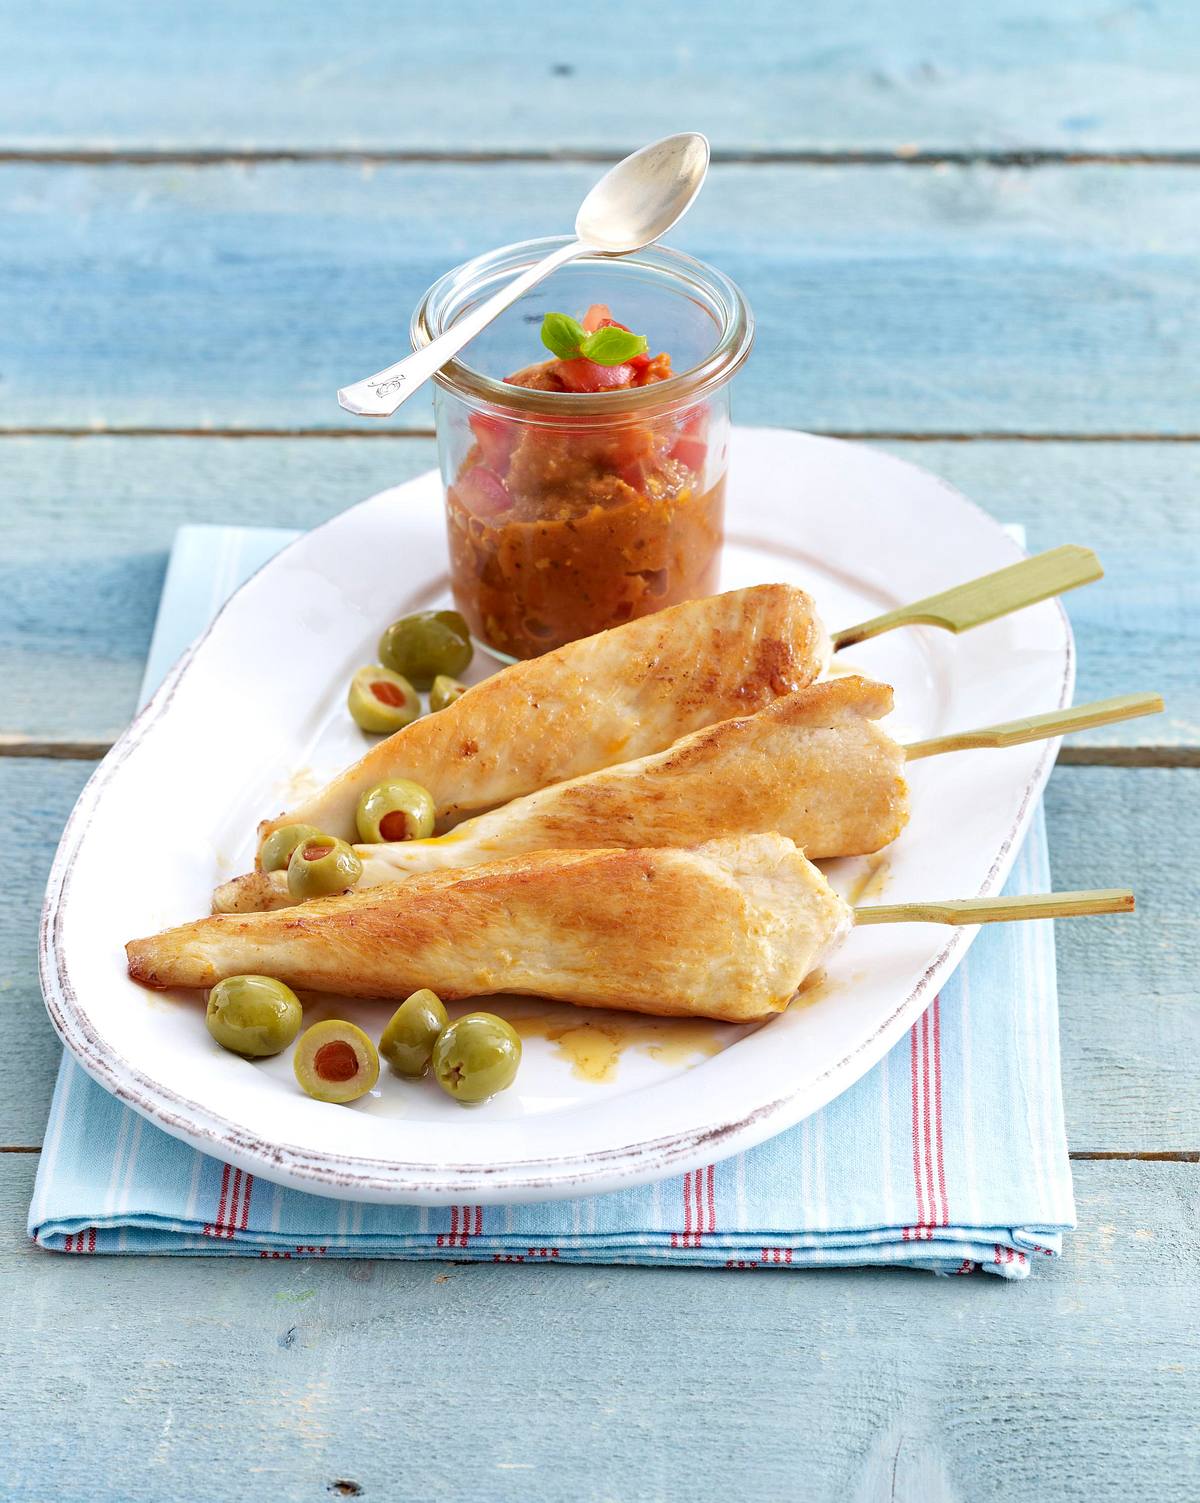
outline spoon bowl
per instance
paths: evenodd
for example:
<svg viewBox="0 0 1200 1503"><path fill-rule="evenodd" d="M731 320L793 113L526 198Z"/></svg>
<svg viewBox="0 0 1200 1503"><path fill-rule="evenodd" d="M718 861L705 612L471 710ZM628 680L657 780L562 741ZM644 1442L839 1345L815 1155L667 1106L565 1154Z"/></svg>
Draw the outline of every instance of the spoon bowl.
<svg viewBox="0 0 1200 1503"><path fill-rule="evenodd" d="M617 255L635 252L662 237L689 209L704 183L710 159L709 142L701 133L687 132L667 137L639 150L619 162L590 190L579 208L574 226L579 240L597 251Z"/></svg>

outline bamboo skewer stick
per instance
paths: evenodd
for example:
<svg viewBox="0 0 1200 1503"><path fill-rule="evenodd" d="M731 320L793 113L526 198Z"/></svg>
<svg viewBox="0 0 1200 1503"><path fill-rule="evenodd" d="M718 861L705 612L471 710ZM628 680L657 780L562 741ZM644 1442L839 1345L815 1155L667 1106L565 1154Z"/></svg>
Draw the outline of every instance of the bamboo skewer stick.
<svg viewBox="0 0 1200 1503"><path fill-rule="evenodd" d="M1032 716L985 728L948 734L911 744L904 748L907 760L912 761L953 751L976 749L999 749L1063 735L1082 730L1160 712L1165 708L1162 696L1152 692L1127 695Z"/></svg>
<svg viewBox="0 0 1200 1503"><path fill-rule="evenodd" d="M940 627L956 634L1101 578L1104 571L1093 551L1078 545L1064 545L834 634L833 649L837 651L904 625L922 624Z"/></svg>
<svg viewBox="0 0 1200 1503"><path fill-rule="evenodd" d="M1134 893L1126 889L1114 889L944 901L920 902L857 907L853 910L856 925L916 922L961 925L1132 912L1135 906Z"/></svg>

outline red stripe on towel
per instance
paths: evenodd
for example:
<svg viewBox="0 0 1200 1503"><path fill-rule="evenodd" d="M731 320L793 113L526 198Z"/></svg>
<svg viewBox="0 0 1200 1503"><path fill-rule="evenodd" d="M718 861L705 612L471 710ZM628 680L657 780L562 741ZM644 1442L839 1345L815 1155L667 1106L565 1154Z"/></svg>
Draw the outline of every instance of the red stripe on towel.
<svg viewBox="0 0 1200 1503"><path fill-rule="evenodd" d="M239 1200L241 1195L243 1174L239 1168L234 1174L233 1186L229 1210L228 1221L218 1228L219 1233L227 1239L232 1239L236 1231Z"/></svg>
<svg viewBox="0 0 1200 1503"><path fill-rule="evenodd" d="M253 1176L247 1173L245 1178L241 1217L240 1222L240 1229L247 1230L251 1195L254 1181Z"/></svg>
<svg viewBox="0 0 1200 1503"><path fill-rule="evenodd" d="M943 1134L941 1042L940 1015L940 996L934 998L932 1010L934 1078L937 1175L941 1202L941 1226L948 1226L950 1221L944 1160Z"/></svg>
<svg viewBox="0 0 1200 1503"><path fill-rule="evenodd" d="M231 1171L229 1164L224 1164L223 1169L219 1201L216 1217L214 1221L204 1225L201 1234L212 1237L221 1235L219 1230L224 1218Z"/></svg>
<svg viewBox="0 0 1200 1503"><path fill-rule="evenodd" d="M926 1205L925 1240L931 1240L933 1226L937 1224L939 1215L935 1185L933 1154L933 1138L931 1118L931 1076L929 1010L920 1018L922 1057L923 1116L923 1157L927 1195Z"/></svg>
<svg viewBox="0 0 1200 1503"><path fill-rule="evenodd" d="M915 1025L910 1032L910 1057L912 1121L913 1164L916 1201L916 1225L913 1230L915 1236L918 1228L925 1223L926 1216L923 1198L920 1147L920 1102L919 1098L920 1070L918 1029Z"/></svg>

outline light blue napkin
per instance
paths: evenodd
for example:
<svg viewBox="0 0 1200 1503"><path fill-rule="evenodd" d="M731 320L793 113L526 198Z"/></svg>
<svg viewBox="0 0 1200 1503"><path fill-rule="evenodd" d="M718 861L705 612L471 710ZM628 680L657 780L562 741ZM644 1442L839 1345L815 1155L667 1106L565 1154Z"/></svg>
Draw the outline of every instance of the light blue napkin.
<svg viewBox="0 0 1200 1503"><path fill-rule="evenodd" d="M586 1199L529 1206L424 1208L339 1202L276 1186L196 1152L116 1101L65 1056L57 1081L29 1219L29 1233L42 1247L63 1252L444 1258L484 1260L694 1264L736 1269L897 1264L949 1274L983 1269L1010 1278L1026 1277L1036 1256L1055 1256L1075 1218L1061 1101L1053 928L1042 924L989 926L907 1039L856 1085L816 1115L757 1149L661 1183ZM143 699L234 588L294 535L266 529L183 527L175 541L144 681ZM1045 831L1039 810L1006 891L1041 892L1049 888Z"/></svg>

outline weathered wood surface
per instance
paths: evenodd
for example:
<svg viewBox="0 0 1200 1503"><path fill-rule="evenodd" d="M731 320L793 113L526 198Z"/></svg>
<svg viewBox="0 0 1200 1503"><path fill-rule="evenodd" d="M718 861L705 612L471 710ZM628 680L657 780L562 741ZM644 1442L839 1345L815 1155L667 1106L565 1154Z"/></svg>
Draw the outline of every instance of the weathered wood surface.
<svg viewBox="0 0 1200 1503"><path fill-rule="evenodd" d="M1200 771L1192 769L1128 769L1069 767L1054 772L1046 799L1053 885L1064 890L1105 885L1134 887L1139 907L1130 932L1122 934L1118 917L1056 926L1063 1067L1069 1141L1073 1150L1200 1150L1200 999L1196 979L1200 971L1200 937L1195 920L1195 851L1200 840Z"/></svg>
<svg viewBox="0 0 1200 1503"><path fill-rule="evenodd" d="M103 439L0 439L0 515L7 521L0 563L0 730L34 736L112 739L132 712L172 535L183 520L307 527L374 492L434 466L434 445L428 440ZM1078 701L1149 688L1166 694L1166 715L1099 729L1071 739L1069 755L1158 748L1157 756L1200 756L1200 645L1196 556L1200 546L1200 444L892 443L889 450L946 476L1003 522L1022 521L1035 550L1073 541L1093 546L1107 569L1105 581L1076 592L1067 601L1080 646Z"/></svg>
<svg viewBox="0 0 1200 1503"><path fill-rule="evenodd" d="M0 911L0 1011L9 1047L0 1054L0 1149L37 1147L41 1142L61 1049L44 1009L38 978L38 931L43 892L58 838L79 792L93 769L90 763L0 759L0 818L17 857Z"/></svg>
<svg viewBox="0 0 1200 1503"><path fill-rule="evenodd" d="M8 523L0 559L0 730L110 740L133 712L174 530L184 521L310 527L357 500L432 467L437 462L432 440L379 443L331 440L278 442L254 440L0 440L0 514Z"/></svg>
<svg viewBox="0 0 1200 1503"><path fill-rule="evenodd" d="M1200 1308L1195 1167L1169 1164L1076 1164L1082 1226L1061 1266L1042 1265L1028 1285L1006 1286L983 1275L939 1281L907 1272L791 1274L367 1262L67 1258L31 1249L19 1231L35 1165L27 1158L0 1156L0 1391L21 1399L5 1411L6 1498L115 1500L309 1500L331 1496L567 1503L680 1498L940 1503L1022 1497L1078 1503L1129 1496L1192 1503L1200 1445L1191 1417L1200 1398L1194 1343Z"/></svg>
<svg viewBox="0 0 1200 1503"><path fill-rule="evenodd" d="M948 167L932 171L763 165L718 167L678 235L678 245L720 265L744 286L759 320L759 350L738 379L738 419L823 430L916 433L1194 433L1200 425L1200 173L1190 169ZM557 165L349 167L337 164L283 163L259 167L0 167L0 411L4 425L364 429L336 406L335 388L403 353L409 314L424 288L450 265L497 244L568 228L595 168ZM428 425L428 401L420 395L401 409L391 428Z"/></svg>
<svg viewBox="0 0 1200 1503"><path fill-rule="evenodd" d="M1058 961L1068 1133L1072 1148L1083 1151L1200 1151L1200 1004L1195 981L1200 964L1200 938L1194 921L1195 852L1200 843L1200 770L1081 768L1057 769L1049 785L1047 815L1055 886L1066 889L1130 885L1137 893L1139 914L1057 925ZM0 825L15 845L7 903L0 906L0 954L6 967L3 1000L8 1046L0 1058L0 1146L32 1147L40 1143L59 1052L41 1002L35 971L36 922L45 878L61 826L91 767L84 763L0 759Z"/></svg>
<svg viewBox="0 0 1200 1503"><path fill-rule="evenodd" d="M0 50L10 73L0 97L0 143L10 148L203 150L364 148L424 152L613 150L698 124L726 151L965 150L1055 149L1059 151L1195 150L1200 144L1200 18L1187 3L1112 5L1111 0L993 1L984 6L950 7L922 0L898 11L884 0L787 8L772 0L717 7L662 0L653 6L618 0L599 5L561 5L539 0L350 8L293 0L284 12L225 0L182 0L154 25L136 0L55 0L48 4L0 9Z"/></svg>

